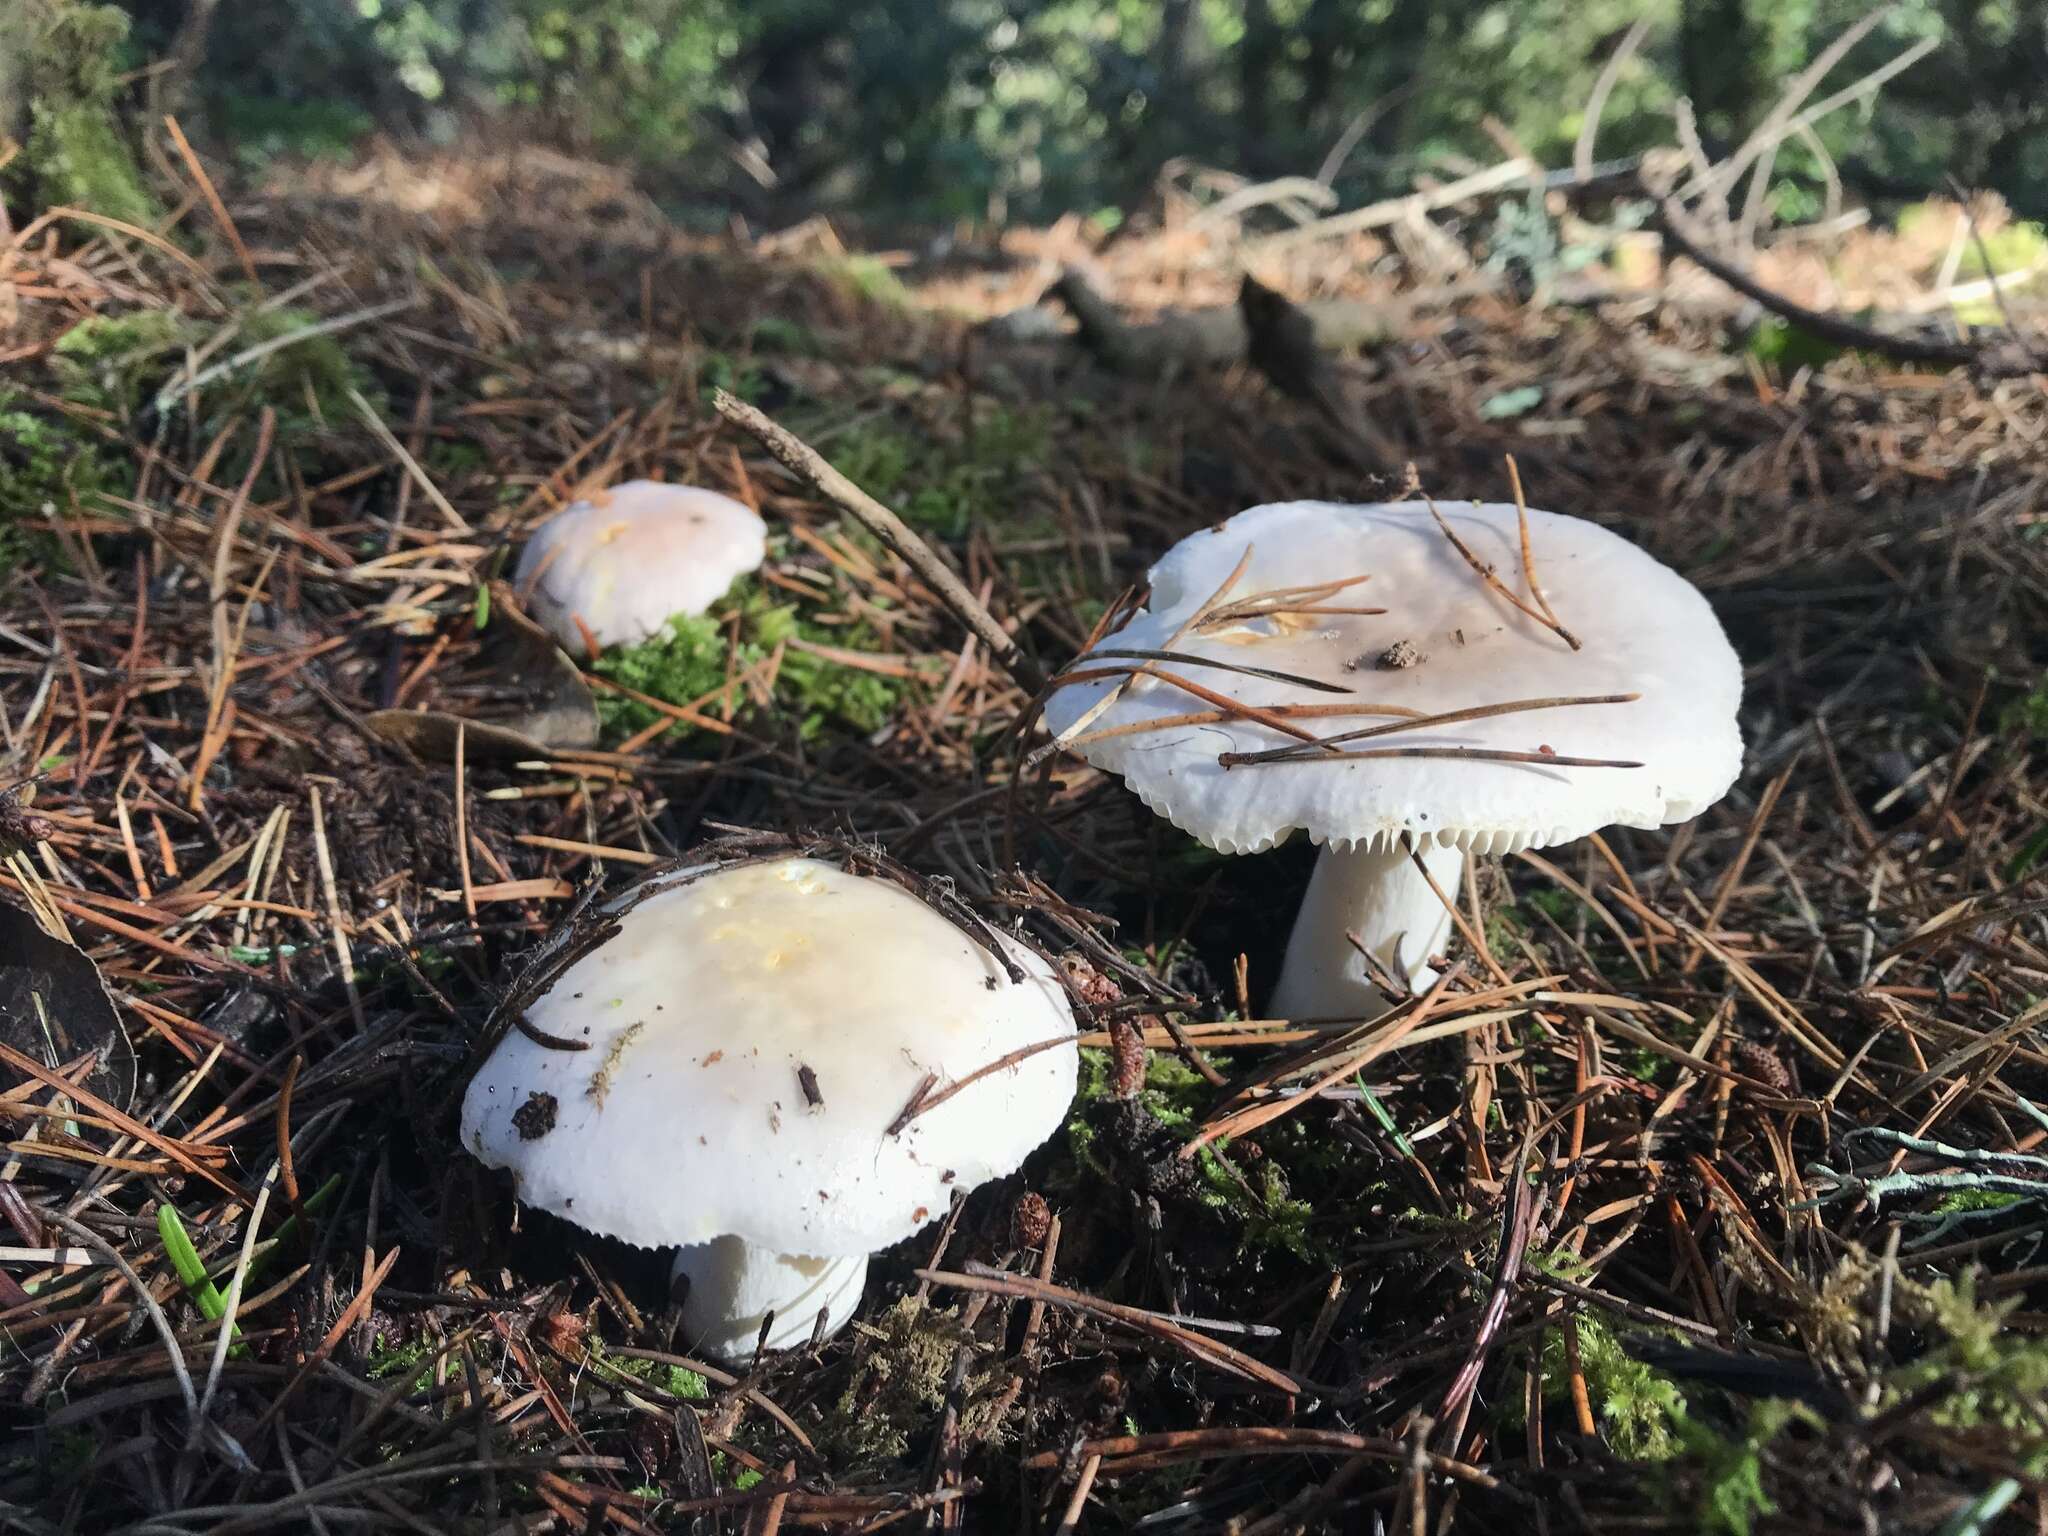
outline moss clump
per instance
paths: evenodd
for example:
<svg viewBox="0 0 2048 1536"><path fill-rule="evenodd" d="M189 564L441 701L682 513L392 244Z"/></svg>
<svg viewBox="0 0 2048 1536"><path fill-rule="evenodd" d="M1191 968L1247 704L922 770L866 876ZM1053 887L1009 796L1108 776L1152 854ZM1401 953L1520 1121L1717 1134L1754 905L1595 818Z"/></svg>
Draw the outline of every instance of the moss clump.
<svg viewBox="0 0 2048 1536"><path fill-rule="evenodd" d="M1619 1455L1634 1461L1658 1462L1670 1459L1680 1450L1686 1409L1684 1398L1675 1381L1626 1353L1604 1320L1583 1314L1576 1321L1579 1365L1592 1403L1608 1442ZM1545 1400L1562 1401L1570 1394L1570 1367L1562 1331L1546 1331L1540 1363Z"/></svg>
<svg viewBox="0 0 2048 1536"><path fill-rule="evenodd" d="M97 498L129 494L134 472L120 446L84 423L97 419L120 431L152 405L160 391L184 369L189 351L219 334L219 322L194 320L175 310L159 308L94 315L71 327L56 341L46 362L52 393L75 410L70 416L0 386L0 570L51 554L50 542L27 533L22 524L97 507ZM314 336L268 353L181 401L208 434L268 403L277 411L278 438L304 449L325 424L354 418L346 394L352 388L374 399L374 387L333 336ZM297 309L266 310L251 304L220 351L226 355L303 331L317 323L316 315ZM231 450L222 474L230 480L242 473Z"/></svg>
<svg viewBox="0 0 2048 1536"><path fill-rule="evenodd" d="M1044 461L1049 450L1049 429L1043 412L998 408L977 415L971 439L940 441L887 426L872 427L841 440L830 455L834 466L873 496L891 505L908 523L945 538L963 538L972 520L1004 509L1004 496L1020 476Z"/></svg>
<svg viewBox="0 0 2048 1536"><path fill-rule="evenodd" d="M691 1401L704 1401L710 1397L709 1384L702 1375L679 1366L632 1356L612 1354L594 1332L590 1336L588 1349L591 1361L602 1367L636 1379L667 1392L671 1397Z"/></svg>
<svg viewBox="0 0 2048 1536"><path fill-rule="evenodd" d="M956 1354L963 1347L974 1348L955 1311L936 1307L912 1294L899 1300L882 1316L879 1326L856 1324L871 1346L863 1367L827 1412L820 1441L855 1465L868 1466L899 1460L909 1451L912 1435L936 1423L937 1411L945 1405ZM1006 1381L1005 1373L972 1359L963 1385L961 1431L973 1440L999 1439L1002 1426L991 1421Z"/></svg>
<svg viewBox="0 0 2048 1536"><path fill-rule="evenodd" d="M1776 1505L1764 1489L1762 1454L1772 1440L1794 1420L1811 1417L1800 1405L1781 1400L1768 1400L1752 1404L1744 1433L1726 1438L1695 1422L1681 1419L1679 1426L1689 1451L1702 1464L1698 1502L1700 1529L1709 1536L1749 1536L1758 1517L1776 1512Z"/></svg>
<svg viewBox="0 0 2048 1536"><path fill-rule="evenodd" d="M123 49L131 23L117 6L75 3L71 0L23 0L6 25L8 50L20 49L11 81L0 81L0 108L5 108L9 85L27 104L27 136L16 178L40 205L71 205L134 224L151 225L159 214L140 177L116 110ZM0 133L13 125L0 121Z"/></svg>
<svg viewBox="0 0 2048 1536"><path fill-rule="evenodd" d="M2026 693L2010 699L1999 711L2000 729L2007 734L2021 736L2034 743L2048 742L2048 682L2042 682Z"/></svg>
<svg viewBox="0 0 2048 1536"><path fill-rule="evenodd" d="M22 526L91 505L100 493L123 494L133 486L132 473L124 460L83 429L56 416L27 408L21 398L0 386L0 575L25 562L47 560L54 551L53 541Z"/></svg>
<svg viewBox="0 0 2048 1536"><path fill-rule="evenodd" d="M92 315L71 328L54 344L49 361L61 394L69 401L125 419L134 415L182 358L188 342L195 340L192 324L174 309L140 309L124 313Z"/></svg>
<svg viewBox="0 0 2048 1536"><path fill-rule="evenodd" d="M199 322L168 308L92 316L67 331L53 347L50 365L65 399L127 420L150 404L183 372L189 350L210 344L220 331L218 322ZM351 389L374 397L373 385L333 335L307 335L233 369L195 394L181 396L179 408L193 411L203 429L216 430L230 419L250 415L262 404L274 407L281 436L297 436L335 422L355 420L347 395ZM264 309L252 298L205 366L310 330L320 318L302 308Z"/></svg>
<svg viewBox="0 0 2048 1536"><path fill-rule="evenodd" d="M1292 1196L1286 1165L1294 1159L1273 1155L1269 1149L1288 1140L1291 1127L1279 1127L1261 1141L1269 1155L1247 1163L1231 1156L1228 1138L1203 1146L1186 1165L1192 1175L1181 1190L1233 1231L1242 1250L1283 1250L1305 1260L1322 1263L1329 1258L1311 1234L1314 1204ZM1138 1098L1144 1121L1179 1140L1192 1136L1213 1099L1214 1089L1175 1053L1156 1050L1148 1054L1146 1080ZM1067 1145L1078 1166L1102 1181L1117 1182L1118 1176L1105 1157L1101 1141L1103 1108L1113 1097L1109 1052L1096 1048L1082 1048L1075 1103L1066 1127ZM1228 1071L1228 1058L1211 1057L1218 1070Z"/></svg>
<svg viewBox="0 0 2048 1536"><path fill-rule="evenodd" d="M912 301L909 292L892 268L874 255L862 253L822 258L816 264L817 270L831 282L852 297L864 302L897 311L908 309Z"/></svg>
<svg viewBox="0 0 2048 1536"><path fill-rule="evenodd" d="M2015 1297L2005 1302L1979 1302L1974 1293L1974 1277L1968 1273L1956 1280L1941 1279L1925 1286L1908 1284L1899 1293L1899 1313L1923 1332L1928 1347L1918 1358L1887 1375L1882 1398L1889 1405L1939 1381L1953 1381L1953 1390L1929 1411L1931 1419L1955 1430L1994 1426L2018 1438L2028 1453L2048 1450L2048 1339L2005 1327L2006 1317L2024 1298Z"/></svg>
<svg viewBox="0 0 2048 1536"><path fill-rule="evenodd" d="M412 1394L423 1393L433 1386L434 1378L434 1350L426 1339L390 1346L384 1345L380 1336L377 1348L373 1349L366 1363L366 1374L375 1379L409 1378L407 1391Z"/></svg>
<svg viewBox="0 0 2048 1536"><path fill-rule="evenodd" d="M233 144L236 157L245 168L255 169L280 156L297 156L315 160L347 158L375 129L375 119L354 103L332 100L300 100L230 91L211 103L214 122L224 140Z"/></svg>
<svg viewBox="0 0 2048 1536"><path fill-rule="evenodd" d="M686 705L697 702L792 638L849 651L875 650L876 635L864 622L829 627L807 617L794 605L774 602L751 578L741 578L713 610L704 615L672 619L661 634L641 644L605 652L592 667L597 674L669 703ZM902 681L790 647L785 649L774 683L778 701L796 716L800 737L812 740L832 721L864 733L879 729L890 717L904 688ZM664 718L652 708L622 695L599 691L596 702L608 732L631 735Z"/></svg>

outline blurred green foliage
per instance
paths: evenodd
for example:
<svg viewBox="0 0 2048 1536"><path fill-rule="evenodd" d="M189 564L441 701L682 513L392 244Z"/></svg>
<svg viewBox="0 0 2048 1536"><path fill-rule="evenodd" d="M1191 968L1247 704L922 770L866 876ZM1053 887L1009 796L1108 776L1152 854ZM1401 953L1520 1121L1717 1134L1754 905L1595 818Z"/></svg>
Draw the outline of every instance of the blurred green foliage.
<svg viewBox="0 0 2048 1536"><path fill-rule="evenodd" d="M1650 20L1643 48L1619 69L1603 114L1599 150L1612 155L1674 140L1673 111L1689 99L1709 150L1734 144L1767 116L1787 80L1867 10L1860 0L909 0L241 0L205 40L195 88L221 130L315 152L364 121L443 132L474 116L523 111L569 140L638 161L651 185L681 207L735 197L768 210L817 206L923 217L1035 216L1129 204L1176 155L1253 176L1330 170L1347 196L1403 184L1418 165L1499 158L1486 119L1553 164L1567 159L1595 79L1632 21ZM1880 108L1863 99L1823 119L1817 140L1788 139L1777 153L1769 194L1781 212L1817 209L1829 160L1852 192L1905 199L1940 190L1943 173L1999 189L2025 213L2048 207L2048 118L2038 87L2048 68L2048 9L2037 0L1903 0L1828 73L1827 91L1860 79L1924 37L1939 46L1884 86ZM142 51L169 52L188 12L185 0L128 0Z"/></svg>
<svg viewBox="0 0 2048 1536"><path fill-rule="evenodd" d="M3 183L23 188L41 205L74 205L130 223L152 223L157 212L142 183L114 107L121 88L116 68L125 51L130 22L119 7L64 0L11 0L0 8L0 151L10 137L21 142L22 154L0 157L9 163Z"/></svg>

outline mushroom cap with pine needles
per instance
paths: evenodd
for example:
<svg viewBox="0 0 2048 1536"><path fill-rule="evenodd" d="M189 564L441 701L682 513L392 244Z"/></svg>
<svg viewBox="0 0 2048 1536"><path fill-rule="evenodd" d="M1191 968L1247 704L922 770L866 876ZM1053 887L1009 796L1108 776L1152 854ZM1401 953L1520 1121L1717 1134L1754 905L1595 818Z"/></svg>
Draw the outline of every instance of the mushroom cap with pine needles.
<svg viewBox="0 0 2048 1536"><path fill-rule="evenodd" d="M1650 828L1691 818L1724 795L1741 767L1741 665L1710 606L1690 583L1623 538L1587 520L1513 505L1415 502L1361 505L1302 502L1259 506L1181 541L1152 568L1150 602L1066 670L1093 679L1054 688L1045 715L1056 735L1095 766L1118 774L1153 811L1223 852L1259 852L1299 830L1334 848L1387 849L1403 839L1497 853L1567 842L1612 824Z"/></svg>
<svg viewBox="0 0 2048 1536"><path fill-rule="evenodd" d="M729 1235L779 1252L830 1257L864 1254L907 1237L948 1210L952 1195L1011 1172L1061 1124L1075 1089L1078 1061L1071 1008L1051 965L1019 941L982 926L1003 957L897 884L816 859L781 858L654 877L621 911L617 931L569 965L523 1013L536 1033L586 1047L562 1050L515 1028L504 1036L467 1089L462 1141L484 1163L514 1171L519 1199L588 1229L646 1247L701 1243Z"/></svg>

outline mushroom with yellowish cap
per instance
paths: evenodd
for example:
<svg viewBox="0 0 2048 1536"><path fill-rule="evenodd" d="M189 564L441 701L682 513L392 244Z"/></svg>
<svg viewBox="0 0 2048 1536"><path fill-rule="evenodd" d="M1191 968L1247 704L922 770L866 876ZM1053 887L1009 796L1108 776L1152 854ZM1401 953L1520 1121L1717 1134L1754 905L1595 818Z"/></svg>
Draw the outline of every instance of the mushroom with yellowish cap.
<svg viewBox="0 0 2048 1536"><path fill-rule="evenodd" d="M491 1052L464 1095L462 1141L485 1164L513 1171L518 1199L592 1231L646 1247L679 1246L675 1271L689 1279L682 1324L700 1350L727 1360L749 1356L767 1323L766 1348L792 1347L841 1326L857 1308L870 1253L905 1239L947 1210L952 1196L1013 1171L1062 1121L1075 1090L1078 1057L1072 1008L1052 966L1020 940L980 923L971 933L889 879L857 874L824 859L792 856L698 865L653 878L613 905L611 930L560 970Z"/></svg>
<svg viewBox="0 0 2048 1536"><path fill-rule="evenodd" d="M1590 521L1506 504L1339 504L1299 502L1256 507L1181 541L1151 569L1149 603L1072 665L1045 708L1056 741L1122 779L1153 810L1210 847L1235 854L1267 850L1301 830L1323 848L1297 916L1270 1009L1282 1016L1372 1016L1390 1003L1380 979L1419 988L1447 937L1465 852L1500 854L1568 842L1610 825L1649 828L1690 819L1724 796L1741 767L1741 666L1708 602L1690 583L1623 538Z"/></svg>
<svg viewBox="0 0 2048 1536"><path fill-rule="evenodd" d="M637 643L656 635L672 617L699 615L726 593L736 579L757 569L765 557L766 529L761 517L740 502L706 489L636 479L580 499L546 521L527 542L517 568L515 585L535 618L575 655L586 650L586 636L600 648Z"/></svg>

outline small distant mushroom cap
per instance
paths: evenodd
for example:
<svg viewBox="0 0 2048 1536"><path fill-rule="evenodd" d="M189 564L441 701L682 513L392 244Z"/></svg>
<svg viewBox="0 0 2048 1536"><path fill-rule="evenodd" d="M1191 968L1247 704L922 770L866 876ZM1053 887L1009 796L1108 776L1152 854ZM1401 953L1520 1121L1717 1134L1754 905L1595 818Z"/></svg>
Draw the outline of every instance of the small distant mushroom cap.
<svg viewBox="0 0 2048 1536"><path fill-rule="evenodd" d="M1358 699L1432 714L1526 698L1641 693L1638 702L1542 710L1392 734L1344 748L1449 746L1641 761L1642 768L1595 768L1414 758L1219 766L1218 754L1284 747L1290 738L1250 720L1112 737L1077 749L1094 766L1119 774L1152 810L1221 852L1260 852L1299 830L1336 849L1389 850L1403 837L1494 854L1567 842L1612 824L1647 828L1688 819L1723 797L1741 767L1741 665L1708 603L1690 583L1623 538L1583 519L1530 510L1529 531L1537 579L1560 621L1584 644L1579 651L1487 589L1420 502L1360 505L1299 502L1256 507L1181 541L1152 569L1150 604L1101 646L1160 650L1222 584L1249 546L1253 556L1230 597L1363 575L1371 578L1324 600L1324 606L1387 608L1385 615L1305 615L1183 636L1171 650L1318 679L1354 690ZM1526 602L1515 508L1511 504L1437 503L1463 542ZM1209 668L1180 670L1206 687L1254 705L1343 703L1342 696ZM1090 731L1211 708L1170 684L1142 680L1086 729ZM1104 682L1056 688L1044 714L1055 733L1074 723L1113 686ZM1318 736L1385 723L1392 717L1363 715L1299 721ZM1414 654L1385 659L1403 641Z"/></svg>
<svg viewBox="0 0 2048 1536"><path fill-rule="evenodd" d="M525 544L514 582L535 617L574 655L586 649L577 616L602 646L634 644L654 636L672 617L697 615L721 598L737 577L758 569L765 555L766 530L760 516L732 498L704 489L635 479L572 504L543 524Z"/></svg>
<svg viewBox="0 0 2048 1536"><path fill-rule="evenodd" d="M1026 979L1013 983L989 951L899 886L818 860L789 858L704 872L680 871L624 912L618 933L569 967L525 1015L540 1032L590 1044L588 1051L562 1051L509 1031L466 1091L462 1140L485 1164L514 1170L519 1199L588 1229L644 1246L695 1244L730 1235L783 1253L833 1257L863 1254L903 1239L947 1211L952 1195L1013 1171L1062 1122L1076 1086L1072 1009L1051 968L1024 944L996 935ZM1065 1041L987 1075L888 1135L928 1072L936 1091L1012 1052L1053 1039ZM807 1104L802 1068L810 1068L820 1105Z"/></svg>

